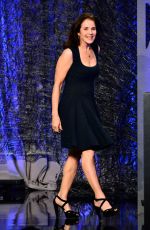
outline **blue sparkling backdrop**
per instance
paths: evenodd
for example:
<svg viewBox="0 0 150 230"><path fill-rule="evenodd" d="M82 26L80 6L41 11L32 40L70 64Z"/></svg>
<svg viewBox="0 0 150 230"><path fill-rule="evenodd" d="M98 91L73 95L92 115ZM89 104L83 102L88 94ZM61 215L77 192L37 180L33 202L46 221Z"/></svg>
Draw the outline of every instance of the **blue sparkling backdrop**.
<svg viewBox="0 0 150 230"><path fill-rule="evenodd" d="M101 44L101 53L99 61L101 69L101 73L95 85L95 98L105 126L110 132L116 145L111 149L100 152L96 157L96 164L98 175L101 175L101 182L107 187L114 187L119 185L128 193L136 193L137 162L136 115L137 114L136 75L136 4L134 0L122 1L90 1L83 0L71 1L63 0L59 1L49 0L44 1L36 0L31 1L19 0L6 1L0 1L0 107L0 164L4 164L11 154L17 157L27 157L30 153L37 157L46 156L57 159L62 166L67 155L67 151L60 148L60 136L52 133L51 126L51 95L54 77L54 73L56 61L62 50L63 43L66 39L71 24L77 16L83 12L93 12L100 20L102 29ZM77 180L82 181L85 179L80 168Z"/></svg>

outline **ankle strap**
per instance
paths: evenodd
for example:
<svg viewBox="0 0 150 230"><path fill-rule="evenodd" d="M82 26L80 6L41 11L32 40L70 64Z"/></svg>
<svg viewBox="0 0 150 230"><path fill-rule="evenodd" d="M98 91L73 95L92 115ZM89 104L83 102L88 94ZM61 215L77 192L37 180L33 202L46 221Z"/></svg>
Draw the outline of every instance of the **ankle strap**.
<svg viewBox="0 0 150 230"><path fill-rule="evenodd" d="M55 196L60 200L64 202L68 201L67 200L63 200L62 198L57 195Z"/></svg>
<svg viewBox="0 0 150 230"><path fill-rule="evenodd" d="M67 200L63 200L62 198L57 195L54 197L56 197L63 202L65 203L60 207L64 208L64 206L69 202Z"/></svg>
<svg viewBox="0 0 150 230"><path fill-rule="evenodd" d="M94 198L95 202L96 201L106 200L106 198Z"/></svg>
<svg viewBox="0 0 150 230"><path fill-rule="evenodd" d="M96 199L96 198L93 200L98 201L102 201L102 202L100 206L100 208L101 208L103 204L104 204L107 199L106 198L102 198Z"/></svg>
<svg viewBox="0 0 150 230"><path fill-rule="evenodd" d="M108 199L104 198L94 198L95 201L106 201Z"/></svg>

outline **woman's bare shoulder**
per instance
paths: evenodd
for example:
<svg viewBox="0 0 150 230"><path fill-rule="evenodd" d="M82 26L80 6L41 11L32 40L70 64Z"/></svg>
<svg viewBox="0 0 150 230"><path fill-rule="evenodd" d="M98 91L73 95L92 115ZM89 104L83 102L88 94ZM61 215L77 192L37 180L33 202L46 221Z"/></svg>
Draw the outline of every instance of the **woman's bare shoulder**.
<svg viewBox="0 0 150 230"><path fill-rule="evenodd" d="M64 65L70 66L71 65L73 61L73 57L72 52L70 48L65 48L67 49L64 49L58 60L58 63L62 63Z"/></svg>
<svg viewBox="0 0 150 230"><path fill-rule="evenodd" d="M67 48L63 50L62 55L65 57L70 57L68 58L72 57L72 50L69 48Z"/></svg>
<svg viewBox="0 0 150 230"><path fill-rule="evenodd" d="M61 69L63 68L64 69L69 69L73 61L73 59L72 52L70 48L65 48L67 49L64 49L62 53L58 59L56 67Z"/></svg>

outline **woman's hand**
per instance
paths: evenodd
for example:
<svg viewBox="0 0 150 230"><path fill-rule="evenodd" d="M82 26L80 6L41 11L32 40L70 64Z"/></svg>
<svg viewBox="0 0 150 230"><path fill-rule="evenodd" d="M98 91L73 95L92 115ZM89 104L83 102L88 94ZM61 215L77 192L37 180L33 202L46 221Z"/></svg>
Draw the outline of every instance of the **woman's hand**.
<svg viewBox="0 0 150 230"><path fill-rule="evenodd" d="M63 130L62 127L59 115L53 115L52 118L52 129L54 132L58 132L59 133Z"/></svg>

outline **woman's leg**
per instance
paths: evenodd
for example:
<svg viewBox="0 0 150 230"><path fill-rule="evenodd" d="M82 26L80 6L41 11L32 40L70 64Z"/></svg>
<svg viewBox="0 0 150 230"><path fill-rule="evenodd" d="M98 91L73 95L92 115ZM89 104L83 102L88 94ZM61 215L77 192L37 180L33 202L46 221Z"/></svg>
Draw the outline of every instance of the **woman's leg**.
<svg viewBox="0 0 150 230"><path fill-rule="evenodd" d="M97 176L95 165L94 158L94 151L92 150L85 150L87 151L83 151L81 156L82 164L82 168L87 179L90 185L94 192L95 196L95 198L105 198L105 194L103 192ZM105 202L102 207L102 211L103 210L111 208L111 204L110 206L109 202ZM102 201L94 202L95 206L100 206L100 205Z"/></svg>
<svg viewBox="0 0 150 230"><path fill-rule="evenodd" d="M63 171L63 175L61 184L60 189L58 193L58 197L59 195L62 199L67 200L68 193L70 189L74 179L75 178L78 166L78 162L81 156L81 152L77 150L73 149L71 150L70 150L69 154L64 166ZM55 200L57 204L62 205L63 205L64 202L60 201L57 197ZM66 204L64 208L65 208L65 211L67 211L71 209L69 205L70 204Z"/></svg>

